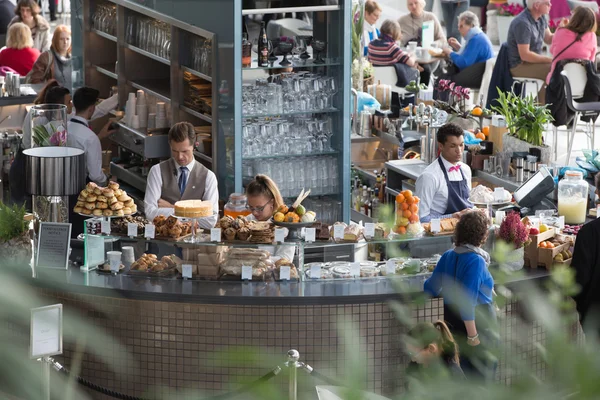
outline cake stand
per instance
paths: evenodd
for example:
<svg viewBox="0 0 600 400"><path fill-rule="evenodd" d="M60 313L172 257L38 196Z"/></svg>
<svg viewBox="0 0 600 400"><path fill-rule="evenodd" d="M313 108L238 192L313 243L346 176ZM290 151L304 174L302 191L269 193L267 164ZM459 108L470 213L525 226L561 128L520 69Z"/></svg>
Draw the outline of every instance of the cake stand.
<svg viewBox="0 0 600 400"><path fill-rule="evenodd" d="M186 243L198 243L202 242L201 236L198 233L199 227L199 222L206 219L214 217L218 213L214 213L210 216L200 217L183 217L175 215L176 218L182 221L186 222L191 221L192 223L191 231L191 235L183 240Z"/></svg>
<svg viewBox="0 0 600 400"><path fill-rule="evenodd" d="M287 228L289 232L288 235L287 240L292 241L301 241L302 239L301 231L303 227L304 228L310 227L317 221L301 223L301 222L296 223L284 222L279 222L273 221L273 224L277 226Z"/></svg>

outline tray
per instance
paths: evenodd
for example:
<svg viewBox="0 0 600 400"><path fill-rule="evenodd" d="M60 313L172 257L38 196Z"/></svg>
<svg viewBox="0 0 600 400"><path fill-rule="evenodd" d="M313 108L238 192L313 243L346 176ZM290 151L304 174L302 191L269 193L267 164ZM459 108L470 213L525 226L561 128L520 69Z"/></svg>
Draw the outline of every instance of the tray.
<svg viewBox="0 0 600 400"><path fill-rule="evenodd" d="M162 271L156 272L133 270L130 269L127 273L127 275L143 277L163 277L178 274L176 267L171 268Z"/></svg>
<svg viewBox="0 0 600 400"><path fill-rule="evenodd" d="M139 212L135 212L137 213L126 214L122 216L100 216L88 215L81 213L76 213L79 215L88 218L100 218L104 219L121 218L129 216L133 216L137 214Z"/></svg>
<svg viewBox="0 0 600 400"><path fill-rule="evenodd" d="M104 264L98 266L96 270L98 273L103 274L111 274L112 272L109 266L109 269L102 269L104 268ZM122 273L125 269L125 267L122 263L121 265L123 267L119 269L118 273Z"/></svg>
<svg viewBox="0 0 600 400"><path fill-rule="evenodd" d="M512 204L512 202L511 200L500 202L483 203L479 202L474 202L469 199L470 202L472 203L476 206L487 207L488 204L492 206L502 206Z"/></svg>

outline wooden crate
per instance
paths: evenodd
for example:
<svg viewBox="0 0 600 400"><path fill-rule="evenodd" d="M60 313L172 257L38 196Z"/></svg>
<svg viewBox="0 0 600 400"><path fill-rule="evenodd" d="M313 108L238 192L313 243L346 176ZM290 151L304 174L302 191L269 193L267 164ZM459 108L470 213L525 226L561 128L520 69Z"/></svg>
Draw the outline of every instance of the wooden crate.
<svg viewBox="0 0 600 400"><path fill-rule="evenodd" d="M551 239L555 236L556 232L555 228L551 227L545 232L541 233L538 235L530 235L531 242L525 248L525 266L529 266L531 268L537 268L538 264L539 254L539 244L544 241Z"/></svg>
<svg viewBox="0 0 600 400"><path fill-rule="evenodd" d="M550 270L555 263L554 261L554 257L563 251L570 249L570 243L565 243L550 249L544 248L539 248L538 262L538 266L542 266L549 270ZM570 259L568 260L570 265ZM565 263L563 260L563 264Z"/></svg>

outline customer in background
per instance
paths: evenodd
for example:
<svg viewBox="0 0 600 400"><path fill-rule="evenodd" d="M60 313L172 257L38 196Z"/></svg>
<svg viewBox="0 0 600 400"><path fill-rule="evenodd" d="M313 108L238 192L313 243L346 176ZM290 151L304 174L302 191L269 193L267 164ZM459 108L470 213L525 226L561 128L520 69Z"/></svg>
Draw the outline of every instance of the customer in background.
<svg viewBox="0 0 600 400"><path fill-rule="evenodd" d="M446 23L447 31L446 33L448 38L452 38L460 40L461 36L458 27L458 16L469 9L470 0L464 1L458 0L442 0L441 4L442 8L443 18Z"/></svg>
<svg viewBox="0 0 600 400"><path fill-rule="evenodd" d="M363 39L364 56L367 56L368 52L368 47L370 42L380 37L380 30L375 27L375 25L380 17L382 10L379 4L374 0L366 0L364 7Z"/></svg>
<svg viewBox="0 0 600 400"><path fill-rule="evenodd" d="M369 61L375 66L392 66L396 64L404 64L414 69L418 70L421 74L421 83L429 84L430 71L420 66L415 59L401 49L397 42L401 39L401 31L400 26L397 21L389 20L385 20L381 27L381 37L373 41L369 44L368 57Z"/></svg>
<svg viewBox="0 0 600 400"><path fill-rule="evenodd" d="M40 8L34 0L19 0L15 10L16 16L11 21L8 26L20 22L25 24L30 28L33 41L33 47L37 49L40 53L48 50L51 46L50 29L49 23L40 15Z"/></svg>
<svg viewBox="0 0 600 400"><path fill-rule="evenodd" d="M440 319L434 323L428 322L421 322L414 326L408 333L406 339L406 349L411 359L411 363L407 368L406 375L421 382L428 377L435 379L441 375L448 372L453 379L459 380L467 380L460 364L459 347L445 322Z"/></svg>
<svg viewBox="0 0 600 400"><path fill-rule="evenodd" d="M497 328L496 311L493 302L494 280L488 269L490 258L489 254L481 248L488 236L489 219L483 212L476 210L465 213L456 225L455 236L455 248L444 253L434 270L432 275L424 284L424 291L433 296L438 296L443 293L444 309L444 318L461 349L461 366L467 377L480 378L492 380L497 366L496 359L489 353L497 339Z"/></svg>
<svg viewBox="0 0 600 400"><path fill-rule="evenodd" d="M544 43L548 44L552 43L553 36L548 27L548 22L545 16L549 13L551 6L550 0L527 0L527 8L523 11L511 22L507 38L507 46L510 72L513 77L533 78L545 81L551 68L552 58L541 54ZM538 93L538 99L540 104L545 104L545 85L542 86Z"/></svg>
<svg viewBox="0 0 600 400"><path fill-rule="evenodd" d="M24 77L32 68L40 53L37 49L33 48L33 42L29 28L25 24L19 23L11 25L8 31L7 42L7 47L0 52L0 67L7 67Z"/></svg>
<svg viewBox="0 0 600 400"><path fill-rule="evenodd" d="M72 68L71 45L71 29L63 24L56 27L53 35L51 48L39 56L27 78L28 83L36 84L46 82L51 79L56 79L60 85L72 91Z"/></svg>
<svg viewBox="0 0 600 400"><path fill-rule="evenodd" d="M448 74L448 79L452 80L456 85L471 88L479 88L485 69L485 62L489 59L494 57L492 45L486 34L480 28L479 23L479 19L472 11L466 11L459 15L458 22L458 29L461 35L465 40L465 44L461 45L459 41L453 37L449 38L448 43L452 48L445 47L444 52L450 59L452 63L449 67Z"/></svg>
<svg viewBox="0 0 600 400"><path fill-rule="evenodd" d="M407 7L409 11L409 14L402 16L398 21L401 27L402 39L402 46L406 46L409 42L414 41L418 42L419 47L422 45L422 31L423 23L429 21L434 21L434 42L440 47L446 43L446 36L442 27L437 17L432 12L424 10L426 4L425 0L407 0Z"/></svg>
<svg viewBox="0 0 600 400"><path fill-rule="evenodd" d="M550 51L554 58L552 62L550 71L546 79L546 83L549 84L557 62L567 59L586 59L595 62L597 47L596 29L597 29L596 15L592 9L580 6L575 8L569 22L563 28L558 28L553 37Z"/></svg>
<svg viewBox="0 0 600 400"><path fill-rule="evenodd" d="M8 29L8 25L13 17L14 15L14 4L9 0L0 0L0 47L5 45L7 31Z"/></svg>

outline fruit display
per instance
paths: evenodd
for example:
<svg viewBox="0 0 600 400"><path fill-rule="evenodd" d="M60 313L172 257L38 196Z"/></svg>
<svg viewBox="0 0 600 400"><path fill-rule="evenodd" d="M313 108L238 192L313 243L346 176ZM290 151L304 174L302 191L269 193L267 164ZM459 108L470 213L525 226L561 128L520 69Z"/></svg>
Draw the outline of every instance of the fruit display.
<svg viewBox="0 0 600 400"><path fill-rule="evenodd" d="M111 233L123 235L128 235L128 224L133 223L137 225L137 236L144 234L145 226L150 223L145 217L141 216L125 216L127 217L116 219L111 220Z"/></svg>
<svg viewBox="0 0 600 400"><path fill-rule="evenodd" d="M412 191L406 190L399 193L396 197L396 218L394 230L396 233L402 235L407 234L416 235L422 232L422 227L419 218L419 204L420 200L419 197L413 195Z"/></svg>
<svg viewBox="0 0 600 400"><path fill-rule="evenodd" d="M191 222L183 222L179 219L173 216L167 217L160 215L154 218L153 223L155 226L155 237L160 238L165 238L178 239L185 236L190 235L192 228Z"/></svg>
<svg viewBox="0 0 600 400"><path fill-rule="evenodd" d="M571 259L572 257L573 256L571 251L569 250L563 250L563 251L556 255L553 260L558 263L562 263L566 261Z"/></svg>
<svg viewBox="0 0 600 400"><path fill-rule="evenodd" d="M106 187L101 187L92 182L88 183L85 188L80 193L73 211L78 214L89 215L100 217L110 217L115 216L120 217L133 214L137 212L137 207L132 198L128 196L126 192L119 188L119 184L111 180Z"/></svg>
<svg viewBox="0 0 600 400"><path fill-rule="evenodd" d="M144 254L137 260L131 264L130 272L165 274L175 272L177 264L181 264L181 260L175 255L164 256L159 260L157 256L153 254Z"/></svg>
<svg viewBox="0 0 600 400"><path fill-rule="evenodd" d="M289 207L285 204L278 207L274 212L272 218L275 223L311 223L316 221L316 213L313 211L309 211L300 203L307 198L311 191L304 192L304 189L302 191L293 204Z"/></svg>
<svg viewBox="0 0 600 400"><path fill-rule="evenodd" d="M427 85L423 83L419 85L415 80L411 80L407 86L405 86L405 90L412 93L417 93L421 90L425 90L429 87Z"/></svg>
<svg viewBox="0 0 600 400"><path fill-rule="evenodd" d="M575 235L576 237L578 233L581 228L582 225L565 225L563 231L564 234Z"/></svg>

